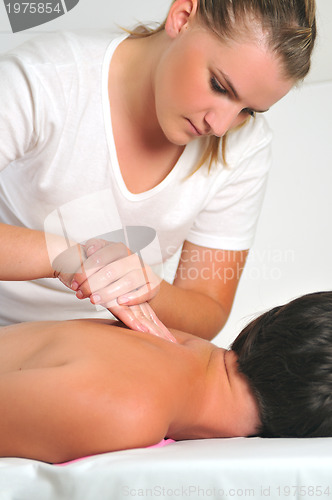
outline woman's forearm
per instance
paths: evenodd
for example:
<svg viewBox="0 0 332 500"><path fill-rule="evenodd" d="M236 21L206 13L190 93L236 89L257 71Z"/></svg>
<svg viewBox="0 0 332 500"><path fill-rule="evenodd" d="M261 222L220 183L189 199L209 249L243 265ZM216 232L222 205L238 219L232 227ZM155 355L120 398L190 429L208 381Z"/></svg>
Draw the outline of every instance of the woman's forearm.
<svg viewBox="0 0 332 500"><path fill-rule="evenodd" d="M159 318L168 328L173 328L196 335L196 336L210 340L214 338L220 331L226 322L229 314L229 311L212 298L204 294L195 291L183 289L163 281L160 286L160 290L156 296L149 302Z"/></svg>
<svg viewBox="0 0 332 500"><path fill-rule="evenodd" d="M52 255L55 256L65 248L65 243L63 239L49 234L46 239L45 232L0 223L0 280L15 281L22 280L30 280L47 277L53 277L54 273L51 263L52 259Z"/></svg>

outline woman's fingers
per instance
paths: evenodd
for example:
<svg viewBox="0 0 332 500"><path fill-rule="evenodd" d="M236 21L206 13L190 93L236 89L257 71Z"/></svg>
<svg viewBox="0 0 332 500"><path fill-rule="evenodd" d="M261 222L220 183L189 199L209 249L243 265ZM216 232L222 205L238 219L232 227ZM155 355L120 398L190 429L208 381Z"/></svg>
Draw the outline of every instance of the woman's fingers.
<svg viewBox="0 0 332 500"><path fill-rule="evenodd" d="M111 243L109 241L97 238L93 238L85 242L84 246L87 257L89 257L102 248L103 248Z"/></svg>
<svg viewBox="0 0 332 500"><path fill-rule="evenodd" d="M175 338L163 323L159 319L150 305L146 301L138 306L131 306L134 307L139 307L144 317L141 316L141 323L148 328L149 333L151 333L165 339L173 342L177 342Z"/></svg>
<svg viewBox="0 0 332 500"><path fill-rule="evenodd" d="M54 276L59 278L65 285L77 291L76 296L80 298L90 297L92 303L102 305L107 308L130 329L149 333L171 341L176 342L174 337L157 317L153 310L146 301L154 297L158 290L161 279L153 272L149 266L145 266L141 260L136 254L132 254L122 243L111 243L98 239L91 239L84 246L76 244L60 254L53 260Z"/></svg>
<svg viewBox="0 0 332 500"><path fill-rule="evenodd" d="M148 332L148 328L142 324L139 318L131 308L127 306L119 306L115 300L113 303L110 303L108 308L111 313L129 328L136 331Z"/></svg>
<svg viewBox="0 0 332 500"><path fill-rule="evenodd" d="M57 276L74 291L78 299L90 298L91 303L109 308L115 299L119 299L118 305L135 305L152 299L158 291L161 280L152 270L149 266L145 266L138 254L132 253L123 243L114 243L99 239L90 239L84 246L76 245L76 250L70 249L63 253L60 265L61 269ZM62 271L64 263L67 270L71 271L72 275L65 275Z"/></svg>
<svg viewBox="0 0 332 500"><path fill-rule="evenodd" d="M70 288L72 283L73 275L78 272L84 272L84 263L86 259L84 249L81 245L75 244L59 254L52 262L52 267L54 271L54 277L57 277L65 285Z"/></svg>
<svg viewBox="0 0 332 500"><path fill-rule="evenodd" d="M144 283L144 274L138 257L134 253L109 264L103 266L98 269L96 268L94 273L91 272L91 268L86 271L87 278L79 287L79 289L82 293L82 298L88 297L93 293L98 291L112 284L115 285L118 280L126 278L128 283L122 282L122 284L126 290L136 288ZM87 267L85 263L84 270ZM118 288L119 284L115 286Z"/></svg>
<svg viewBox="0 0 332 500"><path fill-rule="evenodd" d="M88 296L87 292L88 290L86 281L96 273L114 262L121 262L122 259L128 257L130 253L126 246L121 243L114 243L106 242L103 240L89 240L85 246L87 258L84 263L84 269L80 268L77 268L77 272L74 274L71 286L72 290L78 290L80 287L84 296ZM93 253L91 249L95 249Z"/></svg>
<svg viewBox="0 0 332 500"><path fill-rule="evenodd" d="M78 298L83 299L89 297L93 304L100 304L109 307L108 304L115 299L119 299L119 305L132 305L141 303L152 299L158 291L161 280L159 276L154 273L149 266L143 266L139 257L135 253L131 255L106 265L89 276L78 288L72 286ZM86 262L83 267L86 268Z"/></svg>
<svg viewBox="0 0 332 500"><path fill-rule="evenodd" d="M90 295L90 299L91 303L101 305L109 309L111 303L115 300L117 300L119 305L130 305L130 306L150 300L157 294L159 287L159 282L152 284L145 284L145 275L138 271L134 271L110 285L98 290ZM130 299L135 293L134 304L133 304ZM119 302L118 297L123 296L122 303ZM78 298L84 298L79 295L79 290L76 294ZM132 289L136 287L134 291Z"/></svg>
<svg viewBox="0 0 332 500"><path fill-rule="evenodd" d="M158 318L149 304L145 303L133 306L119 306L117 303L113 302L108 309L127 326L133 330L146 332L172 342L176 342L175 338Z"/></svg>
<svg viewBox="0 0 332 500"><path fill-rule="evenodd" d="M157 275L150 276L141 269L136 269L129 272L124 276L120 278L108 285L106 281L99 281L98 276L96 283L93 279L92 284L89 279L90 288L92 288L92 292L90 296L91 303L104 305L117 298L119 305L134 305L151 300L158 292L160 283L160 279Z"/></svg>
<svg viewBox="0 0 332 500"><path fill-rule="evenodd" d="M150 301L159 291L160 280L159 278L153 282L146 283L136 290L132 290L127 293L123 295L119 296L117 300L120 305L135 305Z"/></svg>

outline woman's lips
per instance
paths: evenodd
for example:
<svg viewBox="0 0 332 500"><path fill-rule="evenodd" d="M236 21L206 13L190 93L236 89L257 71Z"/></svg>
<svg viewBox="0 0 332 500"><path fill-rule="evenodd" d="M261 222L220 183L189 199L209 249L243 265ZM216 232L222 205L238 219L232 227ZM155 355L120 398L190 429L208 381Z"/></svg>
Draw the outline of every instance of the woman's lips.
<svg viewBox="0 0 332 500"><path fill-rule="evenodd" d="M197 136L202 136L203 134L199 129L195 127L195 126L191 121L190 119L187 119L188 123L190 124L191 130L192 133Z"/></svg>

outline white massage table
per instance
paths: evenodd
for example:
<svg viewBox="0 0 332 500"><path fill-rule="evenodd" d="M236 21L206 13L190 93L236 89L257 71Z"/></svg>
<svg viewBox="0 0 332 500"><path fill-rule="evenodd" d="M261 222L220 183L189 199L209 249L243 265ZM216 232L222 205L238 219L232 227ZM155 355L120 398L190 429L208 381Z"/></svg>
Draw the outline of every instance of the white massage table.
<svg viewBox="0 0 332 500"><path fill-rule="evenodd" d="M30 460L14 458L0 458L0 500L90 500L161 499L174 500L183 499L200 500L204 499L219 500L232 498L313 500L318 498L324 500L332 499L332 438L296 439L232 438L175 442L160 448L137 449L110 453L90 457L60 466Z"/></svg>

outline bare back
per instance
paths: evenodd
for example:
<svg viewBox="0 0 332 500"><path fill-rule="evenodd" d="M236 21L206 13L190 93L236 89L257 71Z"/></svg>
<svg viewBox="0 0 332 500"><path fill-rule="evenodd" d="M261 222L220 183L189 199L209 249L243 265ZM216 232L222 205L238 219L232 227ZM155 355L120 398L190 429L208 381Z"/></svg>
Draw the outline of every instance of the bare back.
<svg viewBox="0 0 332 500"><path fill-rule="evenodd" d="M195 390L195 384L204 376L212 347L210 343L192 336L178 333L179 343L175 344L151 335L132 331L93 320L75 320L64 322L49 322L27 323L5 327L0 330L0 403L3 410L0 414L0 456L23 456L54 462L67 460L83 455L154 444L163 438L174 415Z"/></svg>

